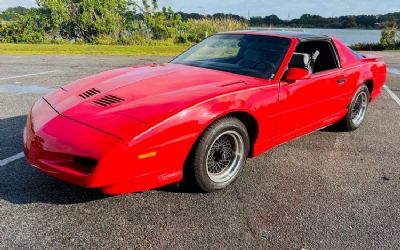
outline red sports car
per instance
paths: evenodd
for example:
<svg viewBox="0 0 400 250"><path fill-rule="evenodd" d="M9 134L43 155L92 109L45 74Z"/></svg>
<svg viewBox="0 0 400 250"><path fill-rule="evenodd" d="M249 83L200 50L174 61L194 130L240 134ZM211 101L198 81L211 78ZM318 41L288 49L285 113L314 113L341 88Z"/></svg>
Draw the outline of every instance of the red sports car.
<svg viewBox="0 0 400 250"><path fill-rule="evenodd" d="M377 57L358 54L347 47L337 39L310 33L254 30L221 33L206 39L166 64L157 64L129 67L109 71L74 82L63 87L37 101L29 114L24 132L24 144L26 157L31 165L48 174L64 181L90 188L99 188L106 194L116 194L142 191L181 181L186 173L203 191L210 192L225 188L237 178L248 157L255 157L275 146L335 123L340 123L348 132L356 129L363 123L369 103L379 95L386 78L386 65Z"/></svg>

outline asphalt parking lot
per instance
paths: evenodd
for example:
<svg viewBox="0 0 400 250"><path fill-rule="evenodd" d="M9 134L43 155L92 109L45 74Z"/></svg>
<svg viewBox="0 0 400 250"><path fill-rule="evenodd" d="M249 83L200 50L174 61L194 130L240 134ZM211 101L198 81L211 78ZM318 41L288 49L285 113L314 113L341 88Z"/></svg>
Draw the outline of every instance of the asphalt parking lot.
<svg viewBox="0 0 400 250"><path fill-rule="evenodd" d="M367 119L362 128L352 133L338 132L328 128L285 144L249 161L240 178L229 188L220 192L209 194L197 193L190 189L174 186L141 193L117 196L105 196L100 191L80 188L49 177L30 167L21 156L22 146L22 131L27 113L34 101L46 92L82 77L113 68L144 63L165 62L170 58L153 58L74 56L0 56L0 249L40 248L144 248L183 249L200 248L317 249L361 249L400 248L400 105L394 100L393 95L400 96L400 53L382 52L390 69L387 85L392 91L392 97L386 90L370 108Z"/></svg>

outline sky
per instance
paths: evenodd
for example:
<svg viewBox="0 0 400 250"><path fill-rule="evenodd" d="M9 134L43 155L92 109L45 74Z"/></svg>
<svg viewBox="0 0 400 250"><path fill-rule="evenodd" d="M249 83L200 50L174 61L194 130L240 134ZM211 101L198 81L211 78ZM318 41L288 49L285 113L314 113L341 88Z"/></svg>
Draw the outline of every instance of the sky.
<svg viewBox="0 0 400 250"><path fill-rule="evenodd" d="M282 0L193 0L159 0L160 6L171 6L176 11L181 11L190 13L195 12L203 14L224 13L229 13L238 14L247 17L250 11L250 16L265 16L273 14L277 15L282 19L288 19L296 18L305 13L312 14L316 14L327 17L346 15L373 14L385 14L391 12L400 12L400 0ZM0 11L10 7L21 6L28 7L36 6L35 0L0 0Z"/></svg>

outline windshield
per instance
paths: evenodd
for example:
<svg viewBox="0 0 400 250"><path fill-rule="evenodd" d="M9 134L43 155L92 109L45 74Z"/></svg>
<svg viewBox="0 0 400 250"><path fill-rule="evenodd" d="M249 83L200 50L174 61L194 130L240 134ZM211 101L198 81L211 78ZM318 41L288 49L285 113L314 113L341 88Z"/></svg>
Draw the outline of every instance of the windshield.
<svg viewBox="0 0 400 250"><path fill-rule="evenodd" d="M212 69L255 77L272 79L278 70L287 51L290 45L291 40L287 38L259 35L227 34L219 34L206 39L193 47L176 58L171 63L188 65L192 66Z"/></svg>

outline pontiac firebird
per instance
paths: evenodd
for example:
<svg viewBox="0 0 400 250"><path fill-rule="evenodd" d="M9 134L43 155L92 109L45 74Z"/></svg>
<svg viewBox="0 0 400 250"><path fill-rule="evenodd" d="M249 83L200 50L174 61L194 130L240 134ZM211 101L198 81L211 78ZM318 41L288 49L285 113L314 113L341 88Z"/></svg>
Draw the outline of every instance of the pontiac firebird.
<svg viewBox="0 0 400 250"><path fill-rule="evenodd" d="M369 103L378 98L386 78L386 65L378 57L360 54L351 50L336 38L300 32L251 30L220 33L206 39L177 57L169 63L128 67L105 72L71 83L37 100L28 116L24 134L24 145L26 158L31 165L49 175L70 183L91 188L98 188L108 195L143 191L178 182L187 177L204 191L211 192L225 188L237 178L248 157L255 157L275 146L330 125L338 124L348 132L359 128L365 117Z"/></svg>

